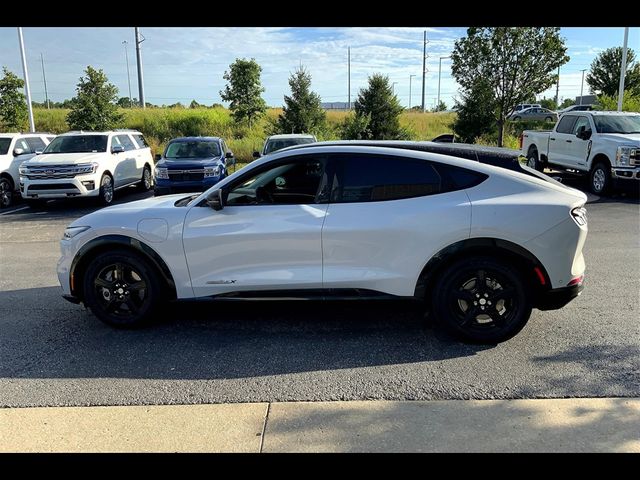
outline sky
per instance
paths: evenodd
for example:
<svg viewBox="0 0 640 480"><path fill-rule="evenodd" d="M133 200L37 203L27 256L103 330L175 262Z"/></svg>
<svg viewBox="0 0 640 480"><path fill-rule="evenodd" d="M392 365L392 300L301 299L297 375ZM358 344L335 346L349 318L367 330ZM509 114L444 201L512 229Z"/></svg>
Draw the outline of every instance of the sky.
<svg viewBox="0 0 640 480"><path fill-rule="evenodd" d="M269 106L282 106L284 95L289 93L288 76L302 64L312 74L312 89L321 96L323 102L346 102L348 98L347 48L351 46L351 102L355 100L360 88L366 86L368 76L376 72L388 75L402 104L408 107L411 76L411 105L421 104L421 86L423 31L427 30L427 70L425 86L426 107L431 109L437 98L440 57L448 57L456 39L465 35L466 28L436 27L415 28L403 27L306 27L302 28L232 27L157 28L145 27L140 30L145 39L141 46L146 101L159 105L180 102L188 105L193 99L202 104L222 103L219 93L224 87L223 73L236 58L254 58L262 67L263 96ZM63 27L45 28L29 27L23 31L33 101L44 101L45 95L41 54L43 58L49 99L59 101L73 97L78 80L87 65L103 69L110 81L118 87L120 96L129 96L126 54L128 55L132 96L138 97L134 28L77 28ZM580 94L582 69L587 69L597 54L607 48L622 45L624 32L622 27L561 28L571 61L561 67L559 99L572 98ZM23 77L17 28L0 28L0 65ZM451 108L458 89L450 71L450 59L444 58L441 63L440 98ZM628 45L640 55L640 28L629 29ZM556 86L540 96L554 97ZM589 92L584 82L584 94Z"/></svg>

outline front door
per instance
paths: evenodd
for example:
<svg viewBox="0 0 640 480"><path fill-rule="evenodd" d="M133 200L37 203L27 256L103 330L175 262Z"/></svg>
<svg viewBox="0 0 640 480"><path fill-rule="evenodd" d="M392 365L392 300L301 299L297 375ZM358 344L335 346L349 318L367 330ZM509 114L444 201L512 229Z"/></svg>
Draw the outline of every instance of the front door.
<svg viewBox="0 0 640 480"><path fill-rule="evenodd" d="M216 211L207 206L192 207L186 216L183 234L184 247L195 297L201 297L239 291L306 289L322 287L322 257L321 232L328 206L319 193L325 191L325 161L317 156L290 157L276 164L272 162L242 176L224 187L225 205L222 210Z"/></svg>
<svg viewBox="0 0 640 480"><path fill-rule="evenodd" d="M567 165L572 165L581 170L586 170L587 158L590 152L590 147L591 139L585 140L578 137L576 135L579 129L583 126L585 131L592 131L589 119L585 116L579 116L574 125L572 133L573 138L567 140Z"/></svg>

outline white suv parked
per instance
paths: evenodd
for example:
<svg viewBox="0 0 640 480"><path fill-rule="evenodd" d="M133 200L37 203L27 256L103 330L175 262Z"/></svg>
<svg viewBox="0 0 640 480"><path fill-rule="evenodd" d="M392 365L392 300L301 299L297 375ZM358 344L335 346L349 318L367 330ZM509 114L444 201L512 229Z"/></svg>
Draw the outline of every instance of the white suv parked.
<svg viewBox="0 0 640 480"><path fill-rule="evenodd" d="M116 130L106 132L71 132L57 136L39 156L23 163L20 169L20 188L23 198L29 203L40 203L44 200L77 196L98 197L102 204L107 205L112 202L115 190L137 183L145 191L152 187L152 170L154 163L150 149L140 132L131 130Z"/></svg>
<svg viewBox="0 0 640 480"><path fill-rule="evenodd" d="M455 157L396 148L344 145L312 145L287 149L265 156L224 179L202 194L160 196L96 211L71 223L62 238L58 274L66 300L87 305L102 321L117 327L134 327L159 317L163 301L188 299L229 300L282 297L293 298L348 299L403 298L421 301L444 327L465 340L495 343L516 334L527 322L532 309L559 309L581 292L585 266L582 250L587 234L585 195L525 166L526 174Z"/></svg>
<svg viewBox="0 0 640 480"><path fill-rule="evenodd" d="M42 152L47 145L55 138L55 135L44 133L2 133L0 136L0 208L10 206L13 200L14 194L19 192L19 168L22 163L30 159L35 155Z"/></svg>

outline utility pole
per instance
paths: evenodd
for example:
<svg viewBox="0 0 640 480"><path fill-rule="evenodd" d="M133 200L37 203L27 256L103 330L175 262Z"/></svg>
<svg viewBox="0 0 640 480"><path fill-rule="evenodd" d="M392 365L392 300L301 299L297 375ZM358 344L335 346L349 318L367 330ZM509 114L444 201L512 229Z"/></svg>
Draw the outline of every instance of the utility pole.
<svg viewBox="0 0 640 480"><path fill-rule="evenodd" d="M582 105L583 97L582 99L583 93L584 73L587 70L585 69L580 70L582 71L581 87L581 91L579 105Z"/></svg>
<svg viewBox="0 0 640 480"><path fill-rule="evenodd" d="M50 103L48 97L47 87L45 71L44 64L43 55L41 52L41 60L43 77L45 94L45 98L47 106L47 109L50 109Z"/></svg>
<svg viewBox="0 0 640 480"><path fill-rule="evenodd" d="M30 89L28 76L28 72L25 53L22 29L21 27L17 27L18 30L19 40L23 70L25 86L25 91L27 99L28 112L30 128L30 132L35 132L35 127L33 115Z"/></svg>
<svg viewBox="0 0 640 480"><path fill-rule="evenodd" d="M395 84L399 83L397 82L392 82L392 95L395 95Z"/></svg>
<svg viewBox="0 0 640 480"><path fill-rule="evenodd" d="M412 88L412 77L414 77L417 75L413 74L415 75L410 75L409 88L409 100L408 109L411 110L411 106L412 94L411 92Z"/></svg>
<svg viewBox="0 0 640 480"><path fill-rule="evenodd" d="M440 104L440 93L441 73L441 60L444 59L450 58L450 56L442 56L444 57L439 57L439 65L438 84L437 103L436 105L439 106Z"/></svg>
<svg viewBox="0 0 640 480"><path fill-rule="evenodd" d="M140 103L142 108L145 110L146 106L144 94L143 75L141 54L141 50L140 45L145 39L139 32L139 27L135 27L135 32L136 52L137 60L138 80ZM139 38L142 36L142 39Z"/></svg>
<svg viewBox="0 0 640 480"><path fill-rule="evenodd" d="M129 108L133 108L132 95L131 88L130 73L128 59L127 45L128 43L125 39L122 43L124 44L125 51L125 55L127 71L128 86L129 98L130 102L129 104Z"/></svg>
<svg viewBox="0 0 640 480"><path fill-rule="evenodd" d="M621 111L622 109L626 71L627 55L627 47L629 27L625 27L624 42L623 47L623 51L620 76L618 98L617 111Z"/></svg>
<svg viewBox="0 0 640 480"><path fill-rule="evenodd" d="M556 108L560 107L559 106L558 99L559 101L559 88L560 70L560 66L558 66L558 78L557 82L555 100Z"/></svg>
<svg viewBox="0 0 640 480"><path fill-rule="evenodd" d="M421 105L423 114L425 111L425 87L426 65L426 49L427 41L426 30L424 31L423 50L423 57L422 80L422 101Z"/></svg>
<svg viewBox="0 0 640 480"><path fill-rule="evenodd" d="M351 105L350 88L350 79L351 81L350 72L350 45L348 48L348 108L349 112L351 109Z"/></svg>

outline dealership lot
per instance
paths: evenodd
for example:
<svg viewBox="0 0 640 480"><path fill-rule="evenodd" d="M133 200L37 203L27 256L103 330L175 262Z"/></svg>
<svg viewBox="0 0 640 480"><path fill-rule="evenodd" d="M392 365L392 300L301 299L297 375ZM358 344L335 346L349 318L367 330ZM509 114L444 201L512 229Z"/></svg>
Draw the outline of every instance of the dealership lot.
<svg viewBox="0 0 640 480"><path fill-rule="evenodd" d="M587 275L585 293L562 310L546 312L535 311L524 331L509 341L493 347L460 344L437 330L423 328L423 319L412 306L400 303L299 303L283 302L185 305L173 306L159 324L140 331L118 331L107 327L80 307L63 301L54 268L59 254L58 241L68 223L98 207L79 201L60 202L36 211L18 204L12 210L0 211L0 253L3 274L0 278L0 406L93 405L122 405L310 400L387 399L423 399L640 396L640 244L639 204L637 196L618 196L596 199L588 205L589 234L585 248ZM115 203L126 202L151 195L133 191L117 193Z"/></svg>

